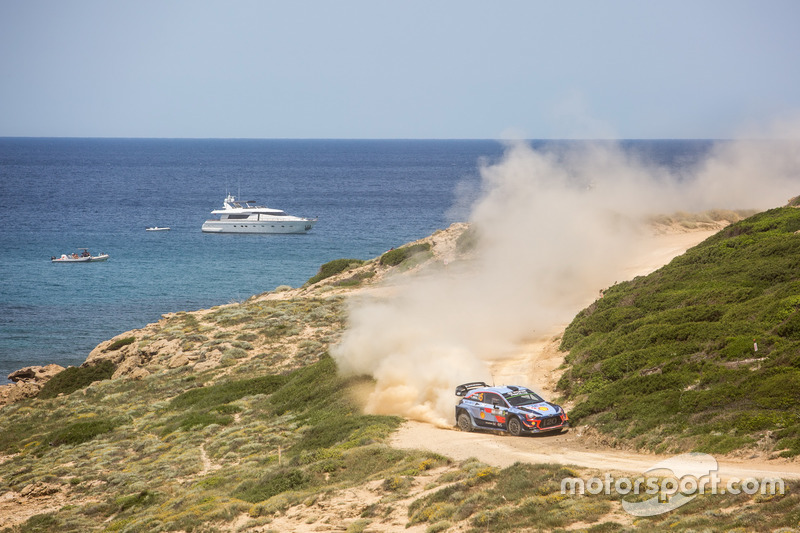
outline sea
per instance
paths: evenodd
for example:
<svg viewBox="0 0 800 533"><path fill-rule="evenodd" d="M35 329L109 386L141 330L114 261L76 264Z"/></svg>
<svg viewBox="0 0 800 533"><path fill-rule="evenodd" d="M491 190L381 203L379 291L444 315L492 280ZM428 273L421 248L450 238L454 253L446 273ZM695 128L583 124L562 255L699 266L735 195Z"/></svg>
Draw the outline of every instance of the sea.
<svg viewBox="0 0 800 533"><path fill-rule="evenodd" d="M501 159L506 145L494 140L308 140L178 139L0 138L0 380L1 385L10 372L31 365L80 365L97 343L160 319L161 314L201 309L243 300L285 284L297 288L316 273L322 264L338 258L371 259L394 247L416 240L464 219L468 213L457 208L459 191L478 188L481 164ZM310 233L297 235L253 235L203 234L199 228L228 193L297 215L320 219ZM711 141L624 141L621 146L663 166L689 165L711 147ZM110 254L108 262L68 264L51 263L50 258L81 249ZM171 231L146 232L148 226L169 226Z"/></svg>

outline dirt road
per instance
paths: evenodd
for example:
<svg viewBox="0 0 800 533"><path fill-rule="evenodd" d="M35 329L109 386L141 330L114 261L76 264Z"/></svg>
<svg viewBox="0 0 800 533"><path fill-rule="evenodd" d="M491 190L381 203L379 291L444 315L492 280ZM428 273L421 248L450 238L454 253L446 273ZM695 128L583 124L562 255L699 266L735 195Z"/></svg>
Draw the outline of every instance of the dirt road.
<svg viewBox="0 0 800 533"><path fill-rule="evenodd" d="M506 467L516 462L551 463L579 466L609 472L643 473L660 461L670 457L622 451L600 445L595 437L579 427L559 435L515 437L488 432L461 432L454 428L447 429L416 421L408 421L394 436L392 442L395 447L409 449L425 449L459 460L473 457L493 466ZM493 362L491 366L495 383L514 383L527 385L548 398L553 398L565 354L557 350L566 324L560 324L535 334L520 345L516 356ZM621 279L631 279L636 276L649 274L700 242L714 234L717 230L660 234L648 243L621 273ZM774 460L752 457L748 459L718 458L720 478L759 478L779 476L785 479L800 479L800 461ZM587 295L587 306L599 295Z"/></svg>
<svg viewBox="0 0 800 533"><path fill-rule="evenodd" d="M392 445L402 449L425 449L458 460L475 458L489 465L504 468L517 462L534 463L549 463L579 466L606 472L644 473L657 463L672 456L665 456L621 451L599 446L578 427L558 435L527 436L517 437L491 432L462 432L455 429L446 429L415 421L409 421L393 436ZM787 460L741 459L717 458L719 466L718 474L723 480L735 477L742 479L751 478L780 477L784 479L800 479L800 462Z"/></svg>

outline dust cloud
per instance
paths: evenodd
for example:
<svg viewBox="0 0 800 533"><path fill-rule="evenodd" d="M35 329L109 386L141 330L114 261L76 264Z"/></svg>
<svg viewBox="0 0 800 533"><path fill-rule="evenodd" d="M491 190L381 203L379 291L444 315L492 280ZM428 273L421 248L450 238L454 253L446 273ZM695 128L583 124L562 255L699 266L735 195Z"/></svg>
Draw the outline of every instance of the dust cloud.
<svg viewBox="0 0 800 533"><path fill-rule="evenodd" d="M443 426L453 425L454 385L470 381L493 382L489 363L510 358L523 340L571 320L577 312L596 298L600 290L616 282L624 266L651 235L645 219L655 214L718 209L765 209L785 204L790 197L800 193L800 153L797 142L731 141L714 146L707 158L682 175L648 164L612 142L560 144L535 150L525 142L508 143L502 160L480 164L481 184L469 205L469 221L478 238L474 257L397 281L389 297L353 300L350 311L350 325L332 351L341 371L347 374L369 374L377 383L366 404L367 413L394 414Z"/></svg>

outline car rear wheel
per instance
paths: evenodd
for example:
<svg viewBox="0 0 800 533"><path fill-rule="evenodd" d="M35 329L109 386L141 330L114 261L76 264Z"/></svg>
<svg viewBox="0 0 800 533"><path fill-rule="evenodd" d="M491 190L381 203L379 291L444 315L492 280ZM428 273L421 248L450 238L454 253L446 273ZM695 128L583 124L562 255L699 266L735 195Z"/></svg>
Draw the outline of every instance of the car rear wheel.
<svg viewBox="0 0 800 533"><path fill-rule="evenodd" d="M522 431L522 427L520 422L518 418L512 417L507 423L507 428L509 433L513 436L517 436L521 435Z"/></svg>
<svg viewBox="0 0 800 533"><path fill-rule="evenodd" d="M463 411L458 414L457 422L458 428L462 431L468 432L472 431L472 425L469 414Z"/></svg>

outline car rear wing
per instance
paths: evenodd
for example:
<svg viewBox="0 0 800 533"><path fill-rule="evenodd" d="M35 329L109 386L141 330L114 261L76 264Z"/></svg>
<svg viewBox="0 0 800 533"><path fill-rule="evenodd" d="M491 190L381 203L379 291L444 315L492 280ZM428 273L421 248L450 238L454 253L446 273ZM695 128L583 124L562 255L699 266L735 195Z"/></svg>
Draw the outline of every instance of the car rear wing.
<svg viewBox="0 0 800 533"><path fill-rule="evenodd" d="M483 387L487 387L487 384L483 382L471 382L456 386L455 392L456 396L464 396L471 390L477 388Z"/></svg>

